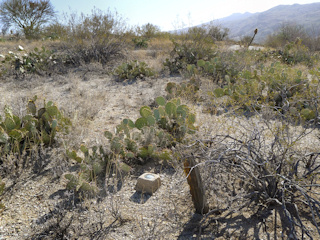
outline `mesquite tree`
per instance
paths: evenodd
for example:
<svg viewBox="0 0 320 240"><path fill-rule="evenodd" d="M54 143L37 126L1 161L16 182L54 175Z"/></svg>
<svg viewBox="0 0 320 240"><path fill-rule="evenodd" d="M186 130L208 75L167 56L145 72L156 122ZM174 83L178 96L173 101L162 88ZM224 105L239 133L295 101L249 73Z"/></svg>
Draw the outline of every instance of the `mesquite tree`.
<svg viewBox="0 0 320 240"><path fill-rule="evenodd" d="M0 5L0 19L4 25L8 26L14 25L22 30L26 38L33 38L39 33L41 25L42 25L53 19L55 15L55 12L53 7L49 0L36 0L32 1L28 0L4 0Z"/></svg>

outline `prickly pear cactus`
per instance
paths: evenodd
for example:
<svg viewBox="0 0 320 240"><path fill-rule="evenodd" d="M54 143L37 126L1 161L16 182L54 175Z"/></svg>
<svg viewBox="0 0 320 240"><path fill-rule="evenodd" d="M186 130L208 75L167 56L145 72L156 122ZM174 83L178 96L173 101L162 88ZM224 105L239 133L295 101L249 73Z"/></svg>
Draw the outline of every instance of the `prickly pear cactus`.
<svg viewBox="0 0 320 240"><path fill-rule="evenodd" d="M151 68L144 62L140 62L136 60L133 61L128 63L124 63L117 67L113 73L121 81L128 79L129 80L140 78L148 77L152 77L155 75L155 71Z"/></svg>
<svg viewBox="0 0 320 240"><path fill-rule="evenodd" d="M36 144L36 145L40 144L49 145L54 142L57 130L63 133L67 133L68 128L71 124L70 120L64 117L55 104L50 101L48 103L44 102L44 106L38 110L35 102L37 98L36 96L28 102L27 105L28 114L20 118L12 113L11 107L6 106L4 110L4 118L0 117L0 147L1 151L0 154L7 154L11 152L15 153L19 152L20 153L28 149L32 148L32 145Z"/></svg>
<svg viewBox="0 0 320 240"><path fill-rule="evenodd" d="M75 150L71 151L67 150L67 156L71 159L75 160L80 166L80 171L76 174L67 174L64 176L68 181L66 188L78 192L94 194L98 191L98 188L95 183L96 183L98 176L102 176L105 173L107 166L111 164L112 155L104 150L102 146L98 147L95 146L89 149L84 145L80 145L80 150L82 153L83 157L79 156Z"/></svg>
<svg viewBox="0 0 320 240"><path fill-rule="evenodd" d="M158 97L154 100L159 107L153 108L146 106L142 106L140 109L140 117L134 121L125 118L116 128L116 133L114 134L108 131L105 132L105 135L109 141L110 145L110 150L116 155L125 160L139 159L143 160L154 159L159 159L168 160L170 157L170 147L174 146L177 142L183 141L185 135L194 133L197 129L194 125L195 123L195 116L186 105L181 104L180 99L176 98L168 101L163 97Z"/></svg>

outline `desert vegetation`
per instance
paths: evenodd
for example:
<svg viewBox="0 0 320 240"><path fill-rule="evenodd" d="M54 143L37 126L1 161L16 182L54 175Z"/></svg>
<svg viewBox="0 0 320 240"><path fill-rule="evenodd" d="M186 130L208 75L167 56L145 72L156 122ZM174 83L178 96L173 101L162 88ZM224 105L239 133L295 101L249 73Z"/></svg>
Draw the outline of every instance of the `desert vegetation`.
<svg viewBox="0 0 320 240"><path fill-rule="evenodd" d="M33 9L45 7L48 11L40 22L25 21L23 26L15 21L17 33L9 33L9 15L2 15L3 33L0 44L0 217L0 238L11 239L318 239L320 235L320 197L319 104L320 62L317 44L319 37L308 35L302 27L285 24L279 26L279 31L269 36L261 50L249 50L248 46L259 31L252 28L252 35L238 43L244 47L233 51L229 46L237 43L227 38L229 31L213 23L178 33L168 33L149 23L142 26L129 26L117 12L94 9L91 14L70 14L64 24L54 21L54 11L49 1L40 1L33 5L26 1L7 0L0 5L0 9L7 9L14 4L21 4L31 9L25 17L32 18ZM162 186L152 195L134 191L136 180L144 171L160 174ZM199 171L205 211L195 211L196 201L190 193L190 171ZM17 6L10 11L21 11Z"/></svg>

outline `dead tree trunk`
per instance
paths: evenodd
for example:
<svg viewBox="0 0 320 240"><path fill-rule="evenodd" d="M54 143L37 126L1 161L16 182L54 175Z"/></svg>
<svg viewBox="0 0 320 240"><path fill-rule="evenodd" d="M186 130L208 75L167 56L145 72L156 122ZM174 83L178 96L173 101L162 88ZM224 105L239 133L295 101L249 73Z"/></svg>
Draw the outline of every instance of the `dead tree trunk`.
<svg viewBox="0 0 320 240"><path fill-rule="evenodd" d="M209 209L207 202L207 201L204 188L200 174L199 168L198 167L194 167L196 164L193 158L194 157L190 157L185 160L184 165L184 170L187 177L187 181L190 187L190 192L192 196L192 198L196 211L196 213L203 214L204 214L208 213Z"/></svg>

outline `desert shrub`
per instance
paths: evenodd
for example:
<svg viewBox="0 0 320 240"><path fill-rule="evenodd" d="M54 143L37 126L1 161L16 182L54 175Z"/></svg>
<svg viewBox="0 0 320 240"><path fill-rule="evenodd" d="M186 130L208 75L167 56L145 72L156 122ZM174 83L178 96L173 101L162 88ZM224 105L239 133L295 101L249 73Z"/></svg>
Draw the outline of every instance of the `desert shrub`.
<svg viewBox="0 0 320 240"><path fill-rule="evenodd" d="M81 14L79 18L77 15L71 15L67 25L69 34L67 36L65 48L69 59L69 62L75 65L78 65L82 63L98 62L105 64L112 59L116 57L122 56L123 50L126 45L125 30L125 24L121 17L115 13L108 11L104 12L95 8L90 15Z"/></svg>
<svg viewBox="0 0 320 240"><path fill-rule="evenodd" d="M38 98L36 96L31 100L28 101L27 108L29 113L20 118L12 113L10 107L6 106L4 110L4 118L0 117L0 155L2 156L14 153L20 154L21 152L30 150L33 146L42 144L46 146L53 144L55 140L57 132L68 133L68 129L71 124L68 118L67 119L53 102L49 101L44 103L42 108L37 109L35 102Z"/></svg>
<svg viewBox="0 0 320 240"><path fill-rule="evenodd" d="M201 44L202 41L202 44L211 44L213 43L213 39L211 37L208 33L208 30L203 26L201 27L194 27L188 28L188 31L183 35L184 41L193 41L198 43L196 44Z"/></svg>
<svg viewBox="0 0 320 240"><path fill-rule="evenodd" d="M289 42L294 42L298 38L303 39L303 40L307 38L307 35L305 30L303 26L292 22L284 22L286 23L282 23L278 30L273 34L268 36L265 44L268 46L276 48L283 47Z"/></svg>
<svg viewBox="0 0 320 240"><path fill-rule="evenodd" d="M282 61L288 64L292 64L303 63L308 66L312 66L313 64L313 58L312 54L307 47L302 44L302 40L300 39L296 39L296 41L286 44L283 50L282 57Z"/></svg>
<svg viewBox="0 0 320 240"><path fill-rule="evenodd" d="M318 35L315 31L311 31L311 33L310 35L309 33L307 38L303 40L303 44L308 47L311 52L316 52L320 50L320 38L319 33Z"/></svg>
<svg viewBox="0 0 320 240"><path fill-rule="evenodd" d="M251 41L252 37L253 36L245 35L247 36L242 36L240 40L241 45L245 47L247 47Z"/></svg>
<svg viewBox="0 0 320 240"><path fill-rule="evenodd" d="M223 41L227 39L229 34L230 29L226 28L221 28L223 27L219 25L215 25L212 23L205 27L208 29L208 35L215 41Z"/></svg>
<svg viewBox="0 0 320 240"><path fill-rule="evenodd" d="M39 1L30 2L22 0L14 1L7 0L2 2L0 6L0 15L3 28L7 28L8 29L13 26L23 32L27 39L34 39L39 37L41 27L55 18L56 11L55 13L53 6L49 0Z"/></svg>
<svg viewBox="0 0 320 240"><path fill-rule="evenodd" d="M63 39L66 35L67 37L68 31L67 26L64 25L58 22L56 22L54 23L49 25L44 28L41 32L42 35L44 39L49 40L54 40Z"/></svg>
<svg viewBox="0 0 320 240"><path fill-rule="evenodd" d="M133 38L132 40L135 46L135 49L140 49L149 47L148 46L148 39L140 37L135 37L137 38Z"/></svg>
<svg viewBox="0 0 320 240"><path fill-rule="evenodd" d="M148 23L141 26L137 27L136 31L137 35L141 36L142 38L149 39L157 37L160 33L161 31L159 27L150 23Z"/></svg>
<svg viewBox="0 0 320 240"><path fill-rule="evenodd" d="M283 42L282 41L280 36L273 34L269 35L268 35L266 39L264 44L266 44L264 45L270 47L274 48L278 48L282 47Z"/></svg>
<svg viewBox="0 0 320 240"><path fill-rule="evenodd" d="M311 239L319 234L320 206L319 197L319 154L317 150L311 151L301 147L310 134L310 130L292 128L284 122L273 123L266 121L261 116L254 121L251 121L247 124L234 124L236 134L229 134L215 135L208 141L199 141L199 145L191 149L183 149L184 154L191 151L196 159L202 159L201 164L204 164L204 170L207 174L205 180L208 192L214 193L212 197L221 201L217 208L227 211L222 215L226 216L230 213L236 213L241 209L261 217L261 222L269 221L273 222L271 229L275 235L279 234L277 229L281 226L284 236L292 236L292 239L303 239L307 237ZM275 218L271 220L273 216L270 211L275 211ZM281 217L277 222L276 217L278 213Z"/></svg>
<svg viewBox="0 0 320 240"><path fill-rule="evenodd" d="M155 71L151 68L144 62L140 62L136 60L133 61L128 63L124 63L119 66L114 70L113 74L117 77L119 81L127 80L131 80L139 78L152 77L155 75Z"/></svg>

